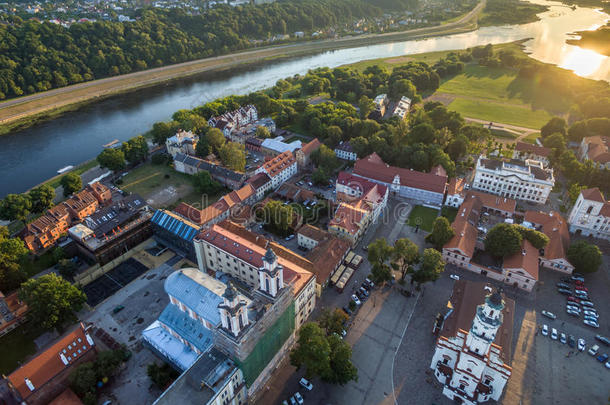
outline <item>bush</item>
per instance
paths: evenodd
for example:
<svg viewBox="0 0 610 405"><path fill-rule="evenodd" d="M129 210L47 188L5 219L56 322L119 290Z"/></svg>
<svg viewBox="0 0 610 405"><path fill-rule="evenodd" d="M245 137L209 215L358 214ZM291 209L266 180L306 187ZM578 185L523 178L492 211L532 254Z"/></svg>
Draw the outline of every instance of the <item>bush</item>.
<svg viewBox="0 0 610 405"><path fill-rule="evenodd" d="M157 165L162 165L168 163L169 159L169 156L165 154L161 153L156 154L152 155L151 160L152 164Z"/></svg>
<svg viewBox="0 0 610 405"><path fill-rule="evenodd" d="M159 389L164 390L179 376L179 373L166 363L160 366L155 363L152 363L147 366L147 374L153 382Z"/></svg>

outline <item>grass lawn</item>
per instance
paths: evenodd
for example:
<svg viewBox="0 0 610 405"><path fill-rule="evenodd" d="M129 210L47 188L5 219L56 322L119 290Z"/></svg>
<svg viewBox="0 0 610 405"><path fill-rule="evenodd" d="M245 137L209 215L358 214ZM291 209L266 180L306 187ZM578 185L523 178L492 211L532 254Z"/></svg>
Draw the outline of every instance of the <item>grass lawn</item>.
<svg viewBox="0 0 610 405"><path fill-rule="evenodd" d="M34 341L40 334L31 331L27 324L24 324L4 336L0 337L0 346L2 349L2 356L0 356L0 373L5 375L9 374L16 369L23 360L36 352L36 347Z"/></svg>
<svg viewBox="0 0 610 405"><path fill-rule="evenodd" d="M540 136L540 133L532 133L521 140L524 142L532 144L536 144L536 138L537 140Z"/></svg>
<svg viewBox="0 0 610 405"><path fill-rule="evenodd" d="M451 224L454 220L458 212L457 208L447 206L443 206L441 210L441 214L439 215L443 216L448 219Z"/></svg>
<svg viewBox="0 0 610 405"><path fill-rule="evenodd" d="M508 139L515 139L519 136L516 134L505 130L492 128L490 132L494 137Z"/></svg>
<svg viewBox="0 0 610 405"><path fill-rule="evenodd" d="M492 103L481 100L474 100L457 98L449 104L449 109L456 111L464 116L486 120L497 123L511 124L528 128L540 128L550 120L554 116L543 110L532 111L529 107L496 103Z"/></svg>
<svg viewBox="0 0 610 405"><path fill-rule="evenodd" d="M53 256L53 250L51 249L46 252L40 256L31 255L27 255L20 263L21 268L25 270L28 276L29 277L33 276L46 269L55 265L56 262Z"/></svg>
<svg viewBox="0 0 610 405"><path fill-rule="evenodd" d="M140 194L143 198L147 198L153 194L169 186L172 186L177 189L181 186L186 186L189 191L185 195L192 191L192 183L191 176L181 173L175 171L172 167L163 165L154 165L151 163L147 163L139 167L130 171L123 179L122 190Z"/></svg>
<svg viewBox="0 0 610 405"><path fill-rule="evenodd" d="M408 225L414 227L417 225L419 225L421 229L425 230L429 232L432 230L434 220L438 216L439 212L438 210L418 205L413 208L409 216L408 221Z"/></svg>

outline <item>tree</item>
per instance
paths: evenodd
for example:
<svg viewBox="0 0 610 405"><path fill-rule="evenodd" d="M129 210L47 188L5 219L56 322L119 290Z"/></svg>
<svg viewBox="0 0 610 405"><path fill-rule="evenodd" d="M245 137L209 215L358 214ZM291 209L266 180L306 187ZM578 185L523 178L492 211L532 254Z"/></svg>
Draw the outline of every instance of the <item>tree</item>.
<svg viewBox="0 0 610 405"><path fill-rule="evenodd" d="M505 223L501 223L494 226L488 233L484 242L486 252L487 251L494 256L499 257L506 257L518 252L521 250L522 239L522 235L513 225Z"/></svg>
<svg viewBox="0 0 610 405"><path fill-rule="evenodd" d="M326 375L322 375L322 379L326 382L343 385L353 380L358 381L358 369L352 364L351 360L352 350L348 343L341 339L339 335L332 334L327 338L330 346L330 362L329 373Z"/></svg>
<svg viewBox="0 0 610 405"><path fill-rule="evenodd" d="M53 202L55 198L55 192L54 188L50 186L45 184L38 187L34 189L29 192L29 197L31 201L32 205L32 211L36 213L41 213L53 206Z"/></svg>
<svg viewBox="0 0 610 405"><path fill-rule="evenodd" d="M75 273L78 268L77 266L72 260L68 259L60 259L58 262L58 268L59 274L63 277L68 280L71 280Z"/></svg>
<svg viewBox="0 0 610 405"><path fill-rule="evenodd" d="M205 158L210 154L211 150L208 138L207 137L202 135L199 139L196 144L195 151L196 156L200 157L201 158Z"/></svg>
<svg viewBox="0 0 610 405"><path fill-rule="evenodd" d="M449 222L447 218L440 216L435 219L432 232L425 238L426 242L431 243L436 249L440 250L455 234L455 233Z"/></svg>
<svg viewBox="0 0 610 405"><path fill-rule="evenodd" d="M260 125L262 126L258 126L256 130L256 137L262 139L266 139L271 137L271 134L268 128L264 126Z"/></svg>
<svg viewBox="0 0 610 405"><path fill-rule="evenodd" d="M404 280L408 271L410 266L419 260L419 247L409 239L405 238L400 238L395 243L391 255L392 264L395 269L400 271L402 275L402 280Z"/></svg>
<svg viewBox="0 0 610 405"><path fill-rule="evenodd" d="M421 260L420 269L412 273L412 280L418 284L418 287L427 282L432 281L436 281L444 270L445 263L442 259L442 256L440 252L431 248L429 248L424 250Z"/></svg>
<svg viewBox="0 0 610 405"><path fill-rule="evenodd" d="M21 239L17 238L10 238L8 230L6 226L0 226L0 291L7 293L19 287L20 284L27 279L27 275L18 263L29 253Z"/></svg>
<svg viewBox="0 0 610 405"><path fill-rule="evenodd" d="M393 249L387 242L385 238L379 238L368 246L368 259L372 267L372 275L375 282L380 283L385 281L389 281L392 277L391 269L387 262L391 256Z"/></svg>
<svg viewBox="0 0 610 405"><path fill-rule="evenodd" d="M331 335L334 333L340 335L344 329L344 324L349 318L347 314L343 310L336 308L331 312L328 308L322 310L319 320L319 325L325 330L327 335Z"/></svg>
<svg viewBox="0 0 610 405"><path fill-rule="evenodd" d="M179 373L174 370L169 364L163 363L160 367L155 361L147 366L147 375L159 389L164 390L179 376Z"/></svg>
<svg viewBox="0 0 610 405"><path fill-rule="evenodd" d="M324 185L328 184L329 180L329 176L327 175L325 171L322 167L318 167L313 173L311 179L312 177L312 182L317 185Z"/></svg>
<svg viewBox="0 0 610 405"><path fill-rule="evenodd" d="M305 367L305 374L307 378L311 378L315 376L326 376L330 374L330 359L331 349L325 333L317 323L308 322L301 327L298 333L299 335L296 346L290 353L290 360L291 364L299 369L303 366Z"/></svg>
<svg viewBox="0 0 610 405"><path fill-rule="evenodd" d="M125 168L125 155L123 150L115 148L106 148L97 156L97 160L102 168L107 168L112 171L116 172Z"/></svg>
<svg viewBox="0 0 610 405"><path fill-rule="evenodd" d="M580 185L577 183L572 183L568 188L568 195L570 202L571 205L575 204L579 196L581 191L587 188L588 187Z"/></svg>
<svg viewBox="0 0 610 405"><path fill-rule="evenodd" d="M95 389L97 381L96 372L94 362L87 362L77 366L76 368L69 376L70 387L80 398L84 398L89 393L95 393Z"/></svg>
<svg viewBox="0 0 610 405"><path fill-rule="evenodd" d="M369 114L375 109L375 105L373 101L368 96L364 95L359 98L358 104L360 111L360 115L362 119L364 119L368 118Z"/></svg>
<svg viewBox="0 0 610 405"><path fill-rule="evenodd" d="M552 117L541 129L541 135L543 139L550 135L555 133L559 133L565 136L567 131L567 126L566 122L563 118L557 117Z"/></svg>
<svg viewBox="0 0 610 405"><path fill-rule="evenodd" d="M416 96L417 92L415 85L409 80L405 79L400 79L390 84L389 95L390 99L394 101L399 100L403 95L413 100Z"/></svg>
<svg viewBox="0 0 610 405"><path fill-rule="evenodd" d="M173 121L171 122L160 122L154 123L151 132L153 142L159 145L165 144L166 139L173 135L178 128L178 122Z"/></svg>
<svg viewBox="0 0 610 405"><path fill-rule="evenodd" d="M51 329L58 327L75 318L75 312L79 311L86 300L85 294L67 281L53 273L42 276L36 279L30 279L22 284L19 294L19 298L27 304L29 309L29 315L34 324L38 325L45 329Z"/></svg>
<svg viewBox="0 0 610 405"><path fill-rule="evenodd" d="M548 236L541 232L518 225L514 225L521 234L523 238L529 241L535 248L539 250L544 248L548 244L549 240Z"/></svg>
<svg viewBox="0 0 610 405"><path fill-rule="evenodd" d="M147 142L145 138L141 135L131 139L126 142L124 142L121 149L124 154L124 158L132 165L145 161L147 159L149 150Z"/></svg>
<svg viewBox="0 0 610 405"><path fill-rule="evenodd" d="M193 184L197 192L203 194L213 195L217 193L222 189L222 185L214 180L207 171L201 171L192 177Z"/></svg>
<svg viewBox="0 0 610 405"><path fill-rule="evenodd" d="M228 142L223 145L220 149L218 155L224 166L236 171L241 172L245 172L246 158L244 146L238 143L232 142Z"/></svg>
<svg viewBox="0 0 610 405"><path fill-rule="evenodd" d="M80 176L74 173L69 173L64 176L60 179L60 184L63 188L63 193L65 197L66 197L78 191L82 188L82 181Z"/></svg>
<svg viewBox="0 0 610 405"><path fill-rule="evenodd" d="M590 244L585 241L577 241L572 243L567 252L567 258L570 263L574 265L576 271L583 273L591 273L598 270L602 263L602 255L599 247L593 244Z"/></svg>
<svg viewBox="0 0 610 405"><path fill-rule="evenodd" d="M276 200L271 200L263 207L262 214L262 220L271 231L281 236L285 236L289 234L294 218L294 209L289 205L285 205Z"/></svg>
<svg viewBox="0 0 610 405"><path fill-rule="evenodd" d="M32 208L32 203L28 194L9 194L0 202L0 218L11 221L16 220L25 221Z"/></svg>
<svg viewBox="0 0 610 405"><path fill-rule="evenodd" d="M468 138L463 135L459 135L451 141L447 147L447 152L452 160L456 161L463 157L467 153L469 144Z"/></svg>
<svg viewBox="0 0 610 405"><path fill-rule="evenodd" d="M334 151L327 146L323 144L316 151L312 152L311 157L312 162L317 166L323 169L326 174L332 174L341 164Z"/></svg>
<svg viewBox="0 0 610 405"><path fill-rule="evenodd" d="M226 139L222 131L216 128L211 128L206 135L207 140L210 147L214 153L219 153L222 146L226 143Z"/></svg>

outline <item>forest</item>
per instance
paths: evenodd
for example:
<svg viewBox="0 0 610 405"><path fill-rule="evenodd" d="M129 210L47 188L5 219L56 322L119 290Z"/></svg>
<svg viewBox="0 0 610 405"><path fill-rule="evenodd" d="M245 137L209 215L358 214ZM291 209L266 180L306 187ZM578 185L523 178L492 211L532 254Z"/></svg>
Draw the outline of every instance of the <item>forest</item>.
<svg viewBox="0 0 610 405"><path fill-rule="evenodd" d="M47 22L41 23L34 20L23 20L15 16L0 16L0 99L6 99L91 80L228 53L254 46L256 40L265 40L276 34L291 34L297 31L309 32L347 24L361 18L373 18L383 14L380 8L360 0L305 0L276 2L270 4L237 6L219 5L202 14L193 15L182 9L165 10L149 8L138 10L136 22L120 22L102 21L74 24L67 28Z"/></svg>

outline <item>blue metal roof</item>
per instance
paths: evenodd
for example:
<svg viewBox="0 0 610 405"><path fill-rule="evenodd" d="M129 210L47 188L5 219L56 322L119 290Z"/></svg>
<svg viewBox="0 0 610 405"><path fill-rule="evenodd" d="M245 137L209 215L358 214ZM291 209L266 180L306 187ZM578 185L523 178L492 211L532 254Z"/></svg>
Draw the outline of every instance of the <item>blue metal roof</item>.
<svg viewBox="0 0 610 405"><path fill-rule="evenodd" d="M173 273L165 280L165 289L168 294L174 297L211 324L216 325L220 325L220 315L218 305L224 300L221 296L224 292L226 285L220 291L212 291L183 273L184 269ZM222 286L222 284L218 281L211 278L210 283L217 283Z"/></svg>
<svg viewBox="0 0 610 405"><path fill-rule="evenodd" d="M192 241L198 232L198 228L192 226L176 217L173 216L161 210L157 210L151 219L153 223L166 230L187 241Z"/></svg>
<svg viewBox="0 0 610 405"><path fill-rule="evenodd" d="M181 337L196 347L203 352L207 351L209 347L213 344L213 333L205 327L199 321L192 318L186 312L182 312L178 307L170 303L166 307L160 316L159 321L163 323L173 330Z"/></svg>

